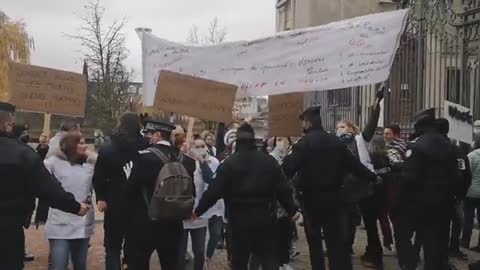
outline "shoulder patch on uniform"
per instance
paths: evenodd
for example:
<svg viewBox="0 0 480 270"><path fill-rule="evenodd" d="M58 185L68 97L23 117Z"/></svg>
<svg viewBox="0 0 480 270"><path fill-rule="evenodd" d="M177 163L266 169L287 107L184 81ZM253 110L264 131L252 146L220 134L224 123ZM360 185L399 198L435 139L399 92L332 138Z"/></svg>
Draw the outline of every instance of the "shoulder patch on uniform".
<svg viewBox="0 0 480 270"><path fill-rule="evenodd" d="M412 154L412 150L410 149L406 151L405 156L407 158L409 158Z"/></svg>
<svg viewBox="0 0 480 270"><path fill-rule="evenodd" d="M142 154L146 154L152 152L148 150L141 150L137 153Z"/></svg>

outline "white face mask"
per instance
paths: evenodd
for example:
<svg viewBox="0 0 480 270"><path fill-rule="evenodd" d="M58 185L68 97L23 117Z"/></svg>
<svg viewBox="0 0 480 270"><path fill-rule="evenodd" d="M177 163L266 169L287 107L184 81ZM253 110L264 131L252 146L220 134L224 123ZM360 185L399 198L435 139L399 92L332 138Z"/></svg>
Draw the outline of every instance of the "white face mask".
<svg viewBox="0 0 480 270"><path fill-rule="evenodd" d="M207 149L203 148L204 149L199 149L193 148L189 150L194 154L205 158L208 154Z"/></svg>
<svg viewBox="0 0 480 270"><path fill-rule="evenodd" d="M276 147L280 149L283 149L285 147L285 143L283 141L279 141L276 143Z"/></svg>

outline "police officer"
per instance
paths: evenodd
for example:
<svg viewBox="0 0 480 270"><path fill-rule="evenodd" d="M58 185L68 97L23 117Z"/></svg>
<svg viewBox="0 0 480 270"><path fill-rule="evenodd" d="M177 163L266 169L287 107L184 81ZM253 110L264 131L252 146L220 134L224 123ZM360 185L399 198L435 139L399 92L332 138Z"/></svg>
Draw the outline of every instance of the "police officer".
<svg viewBox="0 0 480 270"><path fill-rule="evenodd" d="M454 195L455 199L451 209L451 227L449 251L449 256L464 260L468 260L468 256L464 253L460 251L460 236L463 226L463 202L465 198L472 181L472 174L468 157L461 147L452 142L451 145L455 152L458 166L457 175L458 182L452 184L455 184L456 188ZM448 139L449 127L449 123L447 119L439 118L435 122L439 132L446 138Z"/></svg>
<svg viewBox="0 0 480 270"><path fill-rule="evenodd" d="M366 168L347 148L343 142L334 135L326 132L323 128L320 113L320 107L313 107L308 109L299 116L303 122L305 136L293 147L293 151L285 159L282 167L288 178L298 173L299 177L298 189L302 192L306 233L313 236L309 241L311 253L310 257L313 270L325 270L325 262L323 258L322 240L319 236L323 232L328 252L330 270L348 270L353 268L347 242L348 229L346 208L340 197L344 176L348 173L352 173L367 184L376 182L376 175Z"/></svg>
<svg viewBox="0 0 480 270"><path fill-rule="evenodd" d="M415 269L418 262L418 251L412 246L411 239L414 231L417 239L421 241L424 251L424 270L437 270L448 269L448 250L450 211L453 205L458 182L458 166L455 152L447 138L435 127L435 109L430 109L417 114L415 125L415 134L417 138L408 145L406 153L402 175L399 182L398 204L396 210L398 217L397 231L398 254L400 267L406 270Z"/></svg>
<svg viewBox="0 0 480 270"><path fill-rule="evenodd" d="M44 166L38 155L33 149L13 138L14 120L15 107L11 104L0 102L0 208L0 261L3 269L16 270L23 269L24 249L24 234L23 227L26 216L33 207L31 199L35 196L48 201L50 206L63 211L85 216L89 209L89 205L76 202L73 195L64 191L60 184L48 171Z"/></svg>
<svg viewBox="0 0 480 270"><path fill-rule="evenodd" d="M105 212L104 225L104 242L106 257L105 261L107 270L117 270L121 269L121 263L120 258L123 248L125 236L129 219L125 217L128 210L128 205L125 188L126 180L123 168L126 163L137 158L139 150L145 149L148 145L145 139L140 133L142 126L140 118L136 113L128 112L121 115L118 121L117 132L111 136L111 140L100 147L97 161L95 167L93 178L93 183L95 190L98 208L100 212ZM128 256L124 251L124 257Z"/></svg>
<svg viewBox="0 0 480 270"><path fill-rule="evenodd" d="M275 223L276 219L275 210L276 199L280 202L292 220L298 219L299 215L293 201L292 190L288 185L285 177L277 161L272 156L256 150L254 131L250 125L244 123L237 131L236 152L223 162L215 180L203 195L194 214L195 218L201 216L220 199L223 198L225 202L232 239L232 269L237 270L247 269L249 259L252 254L259 259L263 270L277 270L279 266L276 259L275 238Z"/></svg>
<svg viewBox="0 0 480 270"><path fill-rule="evenodd" d="M128 255L127 262L129 270L145 270L149 269L151 254L156 250L160 259L161 269L166 270L176 270L178 258L179 246L183 232L183 220L173 220L151 221L148 215L146 202L144 196L144 191L148 198L151 198L157 177L164 163L158 156L147 148L139 152L140 154L137 160L133 162L133 169L128 163L124 170L127 177L127 195L129 198L132 209L131 221L128 226L126 240L127 244L126 249ZM172 132L176 126L152 120L146 120L145 127L145 133L149 134L151 146L162 152L166 157L177 158L180 152L172 146L170 140ZM194 167L185 166L188 173L193 181Z"/></svg>

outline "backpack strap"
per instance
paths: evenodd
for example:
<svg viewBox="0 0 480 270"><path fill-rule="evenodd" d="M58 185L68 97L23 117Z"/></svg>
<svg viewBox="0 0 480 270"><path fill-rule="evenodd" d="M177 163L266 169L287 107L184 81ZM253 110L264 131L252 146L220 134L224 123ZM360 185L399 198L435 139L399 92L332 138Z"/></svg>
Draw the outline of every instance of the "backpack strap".
<svg viewBox="0 0 480 270"><path fill-rule="evenodd" d="M163 161L161 162L167 163L175 160L173 158L166 155L160 150L154 147L151 147L147 149L153 153ZM181 152L180 151L176 158L176 161L180 162L178 163L183 163L184 159L184 154Z"/></svg>
<svg viewBox="0 0 480 270"><path fill-rule="evenodd" d="M146 150L150 151L156 155L164 163L168 163L170 160L171 159L160 150L154 147L151 147Z"/></svg>
<svg viewBox="0 0 480 270"><path fill-rule="evenodd" d="M154 147L150 147L146 149L146 150L151 152L155 154L164 164L168 163L170 160L171 159L160 150ZM150 204L148 199L146 187L144 186L142 190L142 194L148 210Z"/></svg>

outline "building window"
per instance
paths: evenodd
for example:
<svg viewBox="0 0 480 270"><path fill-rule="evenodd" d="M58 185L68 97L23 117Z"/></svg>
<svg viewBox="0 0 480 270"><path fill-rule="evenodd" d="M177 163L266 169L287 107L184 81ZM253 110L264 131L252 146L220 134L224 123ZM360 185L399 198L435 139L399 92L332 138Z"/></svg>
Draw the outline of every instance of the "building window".
<svg viewBox="0 0 480 270"><path fill-rule="evenodd" d="M461 72L458 68L452 67L448 68L447 69L446 84L446 88L447 100L448 100L455 103L459 103L460 95L461 76Z"/></svg>
<svg viewBox="0 0 480 270"><path fill-rule="evenodd" d="M328 106L331 107L350 107L351 105L351 101L352 97L351 92L352 92L351 88L346 88L342 89L330 90L327 93Z"/></svg>

